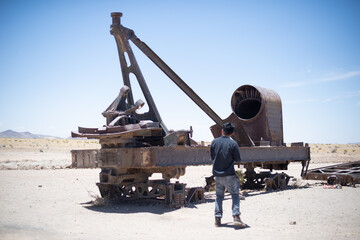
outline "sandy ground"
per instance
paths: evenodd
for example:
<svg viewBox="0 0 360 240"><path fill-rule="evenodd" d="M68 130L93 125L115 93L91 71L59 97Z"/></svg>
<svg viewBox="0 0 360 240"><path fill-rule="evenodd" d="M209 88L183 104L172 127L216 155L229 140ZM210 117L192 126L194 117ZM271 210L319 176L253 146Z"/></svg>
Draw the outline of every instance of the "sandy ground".
<svg viewBox="0 0 360 240"><path fill-rule="evenodd" d="M71 149L99 149L100 146L97 140L71 139L27 139L5 138L0 138L0 169L10 170L17 169L15 170L42 169L61 169L70 167L71 163Z"/></svg>
<svg viewBox="0 0 360 240"><path fill-rule="evenodd" d="M68 149L77 149L98 148L96 141L76 140L0 139L0 220L0 239L201 239L278 239L360 239L360 186L337 189L324 189L320 182L301 180L299 176L301 165L297 163L291 163L286 173L298 179L290 182L301 187L278 191L269 192L261 191L244 191L245 199L241 201L242 220L250 226L244 229L234 229L231 216L231 198L227 195L224 205L223 227L215 228L213 215L215 192L206 193L206 202L201 204L192 204L179 209L170 208L158 203L115 204L95 205L91 202L100 194L95 184L98 180L99 169L71 169L67 168L71 163L71 155ZM312 146L312 160L310 169L334 163L360 160L360 145L337 145L317 144ZM187 183L189 187L205 185L204 177L211 175L211 166L199 166L195 167L187 167L185 175L178 181Z"/></svg>

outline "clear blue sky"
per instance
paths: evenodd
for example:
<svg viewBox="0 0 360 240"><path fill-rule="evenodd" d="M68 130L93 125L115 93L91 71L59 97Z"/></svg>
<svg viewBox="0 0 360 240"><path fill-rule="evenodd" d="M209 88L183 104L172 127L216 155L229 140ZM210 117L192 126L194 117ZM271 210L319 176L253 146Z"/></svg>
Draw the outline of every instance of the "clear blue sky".
<svg viewBox="0 0 360 240"><path fill-rule="evenodd" d="M280 95L283 105L284 142L335 143L360 142L360 1L150 1L30 1L0 0L0 131L12 130L67 137L79 126L88 127L100 127L106 122L101 114L115 98L123 85L115 41L109 32L111 21L110 12L123 12L122 24L134 30L137 36L151 47L220 117L225 118L231 113L230 98L235 89L244 84L251 84L275 90ZM169 129L188 129L193 126L195 140L211 140L212 136L208 128L214 123L153 64L133 46L138 62L163 119Z"/></svg>

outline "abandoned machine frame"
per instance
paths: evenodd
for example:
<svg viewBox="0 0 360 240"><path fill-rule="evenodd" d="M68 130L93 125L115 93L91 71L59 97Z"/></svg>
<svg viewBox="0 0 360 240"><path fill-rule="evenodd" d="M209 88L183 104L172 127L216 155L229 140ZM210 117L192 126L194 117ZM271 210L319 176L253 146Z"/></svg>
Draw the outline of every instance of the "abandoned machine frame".
<svg viewBox="0 0 360 240"><path fill-rule="evenodd" d="M190 201L203 201L203 188L186 189L184 184L177 182L173 183L169 180L184 175L186 166L207 165L212 164L208 146L199 145L192 138L192 129L188 130L170 131L162 119L139 67L130 45L129 40L136 46L157 66L196 104L214 121L215 125L210 127L213 137L221 136L221 127L224 122L232 122L235 126L235 133L233 139L238 143L242 160L234 164L244 165L246 169L246 180L245 187L257 187L264 183L264 179L268 174L255 173L254 168L259 167L272 170L285 170L290 162L302 162L302 176L307 170L310 159L310 149L307 144L299 143L294 143L287 147L283 140L282 112L281 99L275 91L257 86L244 85L235 90L231 98L232 113L226 119L222 119L149 47L136 36L134 31L121 25L122 13L111 13L112 21L110 32L114 37L116 41L124 85L120 90L119 94L106 110L102 114L106 119L106 124L99 128L87 128L79 127L77 132L72 132L72 137L85 137L91 139L99 139L102 148L98 150L72 150L73 161L74 167L84 166L84 161L92 162L92 167L101 167L100 178L98 185L101 195L113 199L125 200L153 198L164 199L168 205L179 207ZM135 76L146 100L134 100L130 79L130 73ZM162 173L162 179L156 180L149 180L153 173ZM144 113L136 111L148 103L149 111Z"/></svg>

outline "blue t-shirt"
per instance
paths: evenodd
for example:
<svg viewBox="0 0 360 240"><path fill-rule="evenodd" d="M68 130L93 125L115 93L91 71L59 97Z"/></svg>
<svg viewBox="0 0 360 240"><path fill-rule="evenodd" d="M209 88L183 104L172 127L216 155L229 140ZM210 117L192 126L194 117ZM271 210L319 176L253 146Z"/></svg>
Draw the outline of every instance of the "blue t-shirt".
<svg viewBox="0 0 360 240"><path fill-rule="evenodd" d="M235 174L234 162L239 162L241 161L239 148L237 143L228 136L221 136L221 137L214 139L211 144L210 150L211 158L213 162L213 176L227 176Z"/></svg>

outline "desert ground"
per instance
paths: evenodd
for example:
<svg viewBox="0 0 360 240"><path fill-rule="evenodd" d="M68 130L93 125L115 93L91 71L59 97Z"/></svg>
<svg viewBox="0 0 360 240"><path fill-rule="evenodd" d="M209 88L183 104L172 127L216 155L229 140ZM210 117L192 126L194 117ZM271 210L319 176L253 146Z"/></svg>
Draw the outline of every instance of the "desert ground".
<svg viewBox="0 0 360 240"><path fill-rule="evenodd" d="M242 220L249 225L245 229L237 229L232 225L231 208L231 198L227 194L224 203L223 227L215 228L213 215L215 192L205 193L205 203L191 204L179 209L167 207L160 203L146 202L117 204L99 201L99 192L95 184L98 180L100 169L71 169L71 149L92 149L100 147L96 140L41 139L22 139L0 138L0 239L201 239L293 239L360 239L360 186L344 186L338 189L325 189L322 181L302 180L300 176L301 164L291 163L286 173L293 177L287 190L277 191L240 191L246 197L241 202ZM360 160L360 145L326 144L310 144L311 156L310 169L334 164ZM211 166L186 167L186 174L178 180L190 187L206 185L204 178L211 175Z"/></svg>

